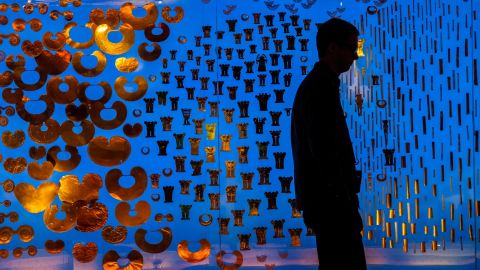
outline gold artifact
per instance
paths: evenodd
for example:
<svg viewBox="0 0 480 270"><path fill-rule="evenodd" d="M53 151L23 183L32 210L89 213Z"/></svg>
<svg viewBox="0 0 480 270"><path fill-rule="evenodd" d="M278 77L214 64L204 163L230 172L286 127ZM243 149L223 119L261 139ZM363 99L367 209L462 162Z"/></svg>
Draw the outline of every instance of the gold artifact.
<svg viewBox="0 0 480 270"><path fill-rule="evenodd" d="M58 186L54 183L50 182L46 182L39 185L38 188L35 188L31 185L27 183L21 183L15 186L14 192L15 196L20 203L28 212L33 213L38 213L43 211L52 203L56 196L58 192Z"/></svg>
<svg viewBox="0 0 480 270"><path fill-rule="evenodd" d="M143 267L143 257L141 253L135 250L132 250L127 256L127 258L130 262L128 266L122 267L119 266L118 261L121 257L119 255L116 251L110 250L104 255L103 262L103 269L106 270L141 270Z"/></svg>
<svg viewBox="0 0 480 270"><path fill-rule="evenodd" d="M28 164L27 169L28 175L34 179L39 180L47 180L52 176L53 172L54 165L49 161L45 161L40 165L35 161Z"/></svg>
<svg viewBox="0 0 480 270"><path fill-rule="evenodd" d="M65 107L65 113L68 119L76 122L83 121L88 117L89 113L88 111L89 109L88 105L84 104L81 104L77 107L75 104L71 103Z"/></svg>
<svg viewBox="0 0 480 270"><path fill-rule="evenodd" d="M96 57L97 61L97 65L95 67L89 68L84 67L82 63L81 64L81 59L84 54L82 51L76 51L73 56L72 61L72 65L76 72L81 75L87 77L93 77L97 76L103 72L106 66L106 58L104 54L100 51L99 50L95 50L91 55Z"/></svg>
<svg viewBox="0 0 480 270"><path fill-rule="evenodd" d="M69 120L62 123L60 128L61 136L67 145L78 147L76 146L82 146L88 144L90 140L94 137L95 132L95 128L92 122L87 120L83 120L80 124L82 128L82 132L78 133L73 132L74 123Z"/></svg>
<svg viewBox="0 0 480 270"><path fill-rule="evenodd" d="M126 78L122 76L120 76L115 80L114 87L115 91L119 97L127 101L134 101L138 100L143 97L146 93L148 89L148 83L146 79L142 76L137 76L134 78L134 82L137 86L137 90L134 92L128 92L125 88L125 84L128 82Z"/></svg>
<svg viewBox="0 0 480 270"><path fill-rule="evenodd" d="M169 23L175 24L173 23L178 23L183 19L184 15L184 11L182 7L178 6L174 8L174 10L176 13L175 17L170 15L171 10L172 10L170 6L166 6L164 7L163 7L161 12L162 16L163 19Z"/></svg>
<svg viewBox="0 0 480 270"><path fill-rule="evenodd" d="M120 136L114 136L109 140L105 137L101 136L97 136L90 141L87 149L88 155L93 162L99 165L104 166L116 166L121 164L127 160L129 156L131 151L131 147L129 142L124 138Z"/></svg>
<svg viewBox="0 0 480 270"><path fill-rule="evenodd" d="M45 224L48 229L54 232L64 232L68 231L73 228L76 222L76 211L75 206L69 203L61 203L61 212L65 212L65 218L61 220L57 219L56 216L60 211L57 205L53 204L46 208L44 214L43 218Z"/></svg>
<svg viewBox="0 0 480 270"><path fill-rule="evenodd" d="M5 71L2 73L0 73L0 87L5 87L11 84L13 80L13 73L10 71ZM17 103L15 102L9 102L10 103ZM8 102L7 100L3 99Z"/></svg>
<svg viewBox="0 0 480 270"><path fill-rule="evenodd" d="M99 8L96 8L90 11L89 18L90 22L92 22L96 25L106 24L113 28L117 27L120 22L120 14L118 10L113 8L111 8L107 9L106 14L103 10Z"/></svg>
<svg viewBox="0 0 480 270"><path fill-rule="evenodd" d="M42 53L43 49L43 43L42 45L41 41L37 40L32 43L30 40L25 40L27 41L22 42L21 48L25 55L29 56L30 57L36 57L40 55Z"/></svg>
<svg viewBox="0 0 480 270"><path fill-rule="evenodd" d="M6 244L10 243L12 239L14 234L18 234L19 239L23 242L29 242L33 239L34 235L34 231L32 227L28 225L20 225L16 231L12 229L9 227L4 227L0 228L0 244Z"/></svg>
<svg viewBox="0 0 480 270"><path fill-rule="evenodd" d="M39 100L43 101L46 105L46 108L44 112L36 114L32 113L30 113L26 110L25 105L27 101L23 100L17 103L16 106L17 115L25 121L30 123L31 124L37 125L41 124L49 119L53 113L55 108L55 105L53 101L49 96L45 95L41 95L39 99Z"/></svg>
<svg viewBox="0 0 480 270"><path fill-rule="evenodd" d="M8 55L5 61L6 64L9 69L14 70L19 67L24 67L26 62L25 57L24 55L20 54L15 56L13 55ZM15 62L15 57L18 60L16 61Z"/></svg>
<svg viewBox="0 0 480 270"><path fill-rule="evenodd" d="M15 185L14 181L10 179L5 180L4 182L0 182L3 186L3 190L8 193L10 193L14 191Z"/></svg>
<svg viewBox="0 0 480 270"><path fill-rule="evenodd" d="M108 54L115 55L122 54L128 52L133 45L135 40L135 35L134 30L130 24L124 24L120 25L119 30L113 30L109 25L105 24L101 24L96 28L95 33L95 41L98 47L104 52ZM121 41L116 43L110 42L108 38L109 33L113 31L119 31L122 33L123 37Z"/></svg>
<svg viewBox="0 0 480 270"><path fill-rule="evenodd" d="M4 131L2 134L2 142L6 147L14 149L19 147L24 144L25 138L25 133L21 130L17 130L13 133L13 135L11 131Z"/></svg>
<svg viewBox="0 0 480 270"><path fill-rule="evenodd" d="M9 44L13 46L17 46L20 42L21 40L19 35L15 33L10 33L12 34L0 34L0 44L4 43L3 42L3 38L8 38L9 40Z"/></svg>
<svg viewBox="0 0 480 270"><path fill-rule="evenodd" d="M58 196L61 201L73 204L78 201L82 200L87 201L94 201L99 199L99 191L103 184L102 179L98 174L92 173L88 173L83 177L81 185L79 182L79 178L75 175L65 175L60 178L59 183L60 187L59 188Z"/></svg>
<svg viewBox="0 0 480 270"><path fill-rule="evenodd" d="M39 74L39 78L37 82L30 84L24 83L22 79L23 73L27 70L23 67L17 67L14 71L13 75L13 79L16 85L20 88L25 91L34 91L40 89L46 82L48 75L48 73L44 71L41 67L36 67L34 71L38 73Z"/></svg>
<svg viewBox="0 0 480 270"><path fill-rule="evenodd" d="M135 242L139 248L146 252L151 253L160 253L166 250L167 250L171 243L172 239L172 233L170 228L166 227L165 227L158 230L157 231L161 232L163 237L162 236L162 241L156 244L152 244L146 241L145 238L147 231L144 229L138 229L135 234Z"/></svg>
<svg viewBox="0 0 480 270"><path fill-rule="evenodd" d="M122 57L115 59L115 66L119 72L133 72L137 69L139 64L137 59L133 57L129 58Z"/></svg>
<svg viewBox="0 0 480 270"><path fill-rule="evenodd" d="M36 143L41 144L48 144L52 143L59 137L60 133L60 126L54 119L50 118L44 123L42 124L30 124L28 130L28 134L31 139ZM41 126L46 126L47 130L43 131Z"/></svg>
<svg viewBox="0 0 480 270"><path fill-rule="evenodd" d="M89 111L90 117L93 123L98 127L102 129L109 130L114 129L120 126L125 121L127 114L127 109L124 103L120 101L115 101L110 108L105 108L104 104L100 102L96 102L92 104ZM101 116L101 111L105 109L111 109L115 110L116 114L115 118L111 120L104 120Z"/></svg>
<svg viewBox="0 0 480 270"><path fill-rule="evenodd" d="M146 12L146 16L139 18L134 16L132 12L135 7L133 3L128 2L123 4L120 8L120 17L123 22L128 24L132 26L134 30L141 30L145 29L149 25L151 25L155 23L158 17L158 10L157 6L153 3L146 3L143 7Z"/></svg>
<svg viewBox="0 0 480 270"><path fill-rule="evenodd" d="M130 216L130 212L133 212L131 208L129 203L125 202L120 202L117 206L115 210L115 215L117 219L122 225L127 226L138 226L144 224L149 218L151 214L151 208L149 203L145 201L139 201L135 206L134 212L138 213L134 216Z"/></svg>
<svg viewBox="0 0 480 270"><path fill-rule="evenodd" d="M154 42L160 42L164 41L169 38L170 33L170 29L168 25L164 23L160 23L158 24L158 28L163 29L162 30L162 33L158 35L153 34L153 29L157 28L154 24L149 25L144 29L145 36L149 41Z"/></svg>
<svg viewBox="0 0 480 270"><path fill-rule="evenodd" d="M23 20L25 19L17 18L12 22L12 26L13 30L17 32L21 32L25 30L26 24L29 24L32 31L37 32L41 30L42 26L42 24L40 20L35 18L28 21Z"/></svg>
<svg viewBox="0 0 480 270"><path fill-rule="evenodd" d="M47 32L43 35L42 39L42 43L47 49L57 51L62 49L66 43L66 37L63 32L57 32L55 35L56 39L52 39L53 32Z"/></svg>
<svg viewBox="0 0 480 270"><path fill-rule="evenodd" d="M102 230L102 238L107 242L113 244L121 243L122 242L126 239L127 235L127 228L124 226L118 226L114 228L113 226L107 225L109 226L105 226Z"/></svg>
<svg viewBox="0 0 480 270"><path fill-rule="evenodd" d="M143 194L147 187L148 182L147 179L147 175L144 169L138 166L132 168L130 172L130 176L134 177L135 183L131 186L127 188L122 187L119 183L120 177L124 176L123 175L121 170L117 169L110 170L105 177L105 184L108 191L112 197L118 200L133 200L137 198Z"/></svg>
<svg viewBox="0 0 480 270"><path fill-rule="evenodd" d="M58 146L54 146L49 149L47 153L47 160L48 160L54 164L54 170L58 172L65 172L70 171L76 168L79 164L81 160L81 157L78 152L77 148L67 145L64 148L65 151L69 152L70 156L70 158L66 160L59 159L58 157L58 153L61 152L61 148Z"/></svg>
<svg viewBox="0 0 480 270"><path fill-rule="evenodd" d="M223 256L228 253L222 249L216 256L216 260L217 264L220 268L224 270L228 270L232 269L232 270L240 268L243 263L243 256L241 252L236 250L231 253L232 254L236 257L236 262L232 265L225 265L225 263L223 261Z"/></svg>
<svg viewBox="0 0 480 270"><path fill-rule="evenodd" d="M211 251L211 247L210 242L206 239L200 239L199 242L201 246L199 250L195 252L191 252L188 248L188 242L187 240L183 240L178 244L177 248L177 252L180 258L185 261L191 263L197 263L202 261L209 257Z"/></svg>
<svg viewBox="0 0 480 270"><path fill-rule="evenodd" d="M138 53L141 59L150 62L155 60L158 59L161 54L162 51L160 45L153 43L149 44L145 42L144 42L140 44L138 48ZM153 48L153 50L151 51L147 51L147 46L152 46Z"/></svg>
<svg viewBox="0 0 480 270"><path fill-rule="evenodd" d="M68 50L61 50L55 51L55 54L53 54L47 50L43 50L39 56L35 57L35 60L40 67L50 75L57 75L63 73L67 69L70 64L72 57Z"/></svg>
<svg viewBox="0 0 480 270"><path fill-rule="evenodd" d="M357 53L358 57L362 57L365 56L365 55L363 51L364 47L365 39L359 39L358 42L358 46Z"/></svg>
<svg viewBox="0 0 480 270"><path fill-rule="evenodd" d="M127 137L133 138L137 137L142 133L143 127L140 123L136 123L132 126L131 124L125 124L123 127L123 131Z"/></svg>
<svg viewBox="0 0 480 270"><path fill-rule="evenodd" d="M74 102L77 98L76 94L76 90L78 85L78 81L74 76L67 75L64 80L58 76L52 77L49 79L46 88L47 95L55 102L61 104L68 104ZM60 84L64 83L68 85L68 91L60 91Z"/></svg>
<svg viewBox="0 0 480 270"><path fill-rule="evenodd" d="M211 224L213 219L213 218L211 214L203 214L199 216L199 223L204 226L207 226ZM204 218L206 217L207 219Z"/></svg>
<svg viewBox="0 0 480 270"><path fill-rule="evenodd" d="M13 223L18 222L19 218L19 217L18 213L14 212L11 212L7 214L1 213L0 214L0 224L2 224L5 220L5 218L7 218Z"/></svg>
<svg viewBox="0 0 480 270"><path fill-rule="evenodd" d="M52 241L54 240L47 240L44 245L45 248L48 253L54 255L63 252L65 245L64 241L60 239L61 240Z"/></svg>
<svg viewBox="0 0 480 270"><path fill-rule="evenodd" d="M12 174L18 174L24 171L27 166L27 162L25 158L21 157L15 159L13 158L7 158L4 163L3 165L5 170L6 171Z"/></svg>
<svg viewBox="0 0 480 270"><path fill-rule="evenodd" d="M93 232L98 230L104 226L107 221L108 217L108 209L104 204L97 202L90 203L85 201L78 201L74 204L77 206L77 221L76 230L83 232Z"/></svg>
<svg viewBox="0 0 480 270"><path fill-rule="evenodd" d="M67 3L72 3L74 7L78 7L81 6L82 3L81 0L59 0L59 5L63 7L65 7L69 4Z"/></svg>
<svg viewBox="0 0 480 270"><path fill-rule="evenodd" d="M87 263L93 261L97 255L98 249L97 245L93 242L90 242L85 245L83 245L80 243L76 243L73 248L72 253L73 257L78 261L82 263Z"/></svg>
<svg viewBox="0 0 480 270"><path fill-rule="evenodd" d="M104 81L101 82L97 84L97 85L104 89L104 94L101 98L93 100L88 98L86 95L86 92L87 88L91 86L88 82L84 82L80 84L79 85L77 89L77 96L80 101L80 102L84 103L88 105L92 104L96 102L100 102L104 104L108 102L110 99L112 95L112 89L109 83Z"/></svg>
<svg viewBox="0 0 480 270"><path fill-rule="evenodd" d="M35 246L31 245L26 248L17 247L13 249L12 254L15 258L19 258L23 255L23 251L27 251L27 254L30 256L35 256L37 253L37 249Z"/></svg>
<svg viewBox="0 0 480 270"><path fill-rule="evenodd" d="M78 25L74 22L69 22L64 26L63 33L66 38L66 43L71 47L75 49L85 49L91 47L95 42L95 36L94 34L97 27L97 25L91 22L85 24L85 27L90 28L92 32L92 34L91 38L87 41L82 43L78 42L72 40L70 36L70 30Z"/></svg>

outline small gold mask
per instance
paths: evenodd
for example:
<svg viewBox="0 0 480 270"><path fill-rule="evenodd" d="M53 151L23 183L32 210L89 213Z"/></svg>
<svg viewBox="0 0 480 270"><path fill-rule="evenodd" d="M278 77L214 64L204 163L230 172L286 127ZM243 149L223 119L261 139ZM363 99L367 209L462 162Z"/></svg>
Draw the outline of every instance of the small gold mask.
<svg viewBox="0 0 480 270"><path fill-rule="evenodd" d="M130 172L130 176L134 177L135 181L134 185L128 188L121 187L119 181L121 176L123 175L121 170L117 169L113 169L108 172L105 177L105 184L107 189L111 196L118 200L133 200L137 198L143 194L147 187L148 182L147 178L147 174L143 168L137 166L132 168Z"/></svg>
<svg viewBox="0 0 480 270"><path fill-rule="evenodd" d="M135 40L135 35L134 30L131 25L127 24L122 24L119 28L119 30L113 30L110 26L106 24L102 24L97 27L95 31L95 41L98 47L104 52L108 54L115 55L122 54L128 52L133 45ZM116 43L110 42L108 38L109 33L113 31L119 31L122 33L123 37L121 41Z"/></svg>
<svg viewBox="0 0 480 270"><path fill-rule="evenodd" d="M127 82L128 82L126 78L122 76L120 76L115 80L114 87L115 91L119 97L127 101L134 101L138 100L143 97L146 93L148 89L148 83L146 79L142 76L137 76L134 78L134 82L135 82L137 86L137 90L134 92L127 92L124 87Z"/></svg>
<svg viewBox="0 0 480 270"><path fill-rule="evenodd" d="M17 185L14 190L15 196L20 203L25 209L27 211L31 213L38 213L43 211L52 203L56 196L58 192L58 187L55 183L49 182L45 182L38 186L38 188L35 188L31 185L27 183L21 183Z"/></svg>
<svg viewBox="0 0 480 270"><path fill-rule="evenodd" d="M167 250L171 243L172 239L172 233L170 228L166 227L159 229L158 231L162 233L163 238L160 242L156 244L152 244L146 241L145 238L147 231L144 229L138 229L135 234L135 242L139 248L146 252L151 253L160 253L166 250Z"/></svg>
<svg viewBox="0 0 480 270"><path fill-rule="evenodd" d="M139 226L145 223L149 218L151 214L151 208L149 203L145 201L139 201L135 206L134 210L137 214L134 216L130 216L131 208L128 202L120 202L117 206L115 210L115 215L117 219L122 225L127 226Z"/></svg>

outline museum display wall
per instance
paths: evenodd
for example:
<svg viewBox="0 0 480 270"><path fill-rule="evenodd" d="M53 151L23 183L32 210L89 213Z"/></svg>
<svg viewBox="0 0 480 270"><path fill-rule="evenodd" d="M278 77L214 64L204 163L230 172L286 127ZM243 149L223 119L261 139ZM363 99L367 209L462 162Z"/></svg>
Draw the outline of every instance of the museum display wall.
<svg viewBox="0 0 480 270"><path fill-rule="evenodd" d="M87 1L83 0L0 2L0 150L0 269L316 269L315 238L295 206L290 130L291 107L297 87L317 60L315 37L318 24L335 16L349 21L360 29L358 59L342 76L340 93L357 160L357 169L362 171L360 211L364 221L364 243L369 266L382 268L441 265L453 269L480 269L477 265L480 203L476 196L479 186L479 148L478 42L480 1L429 0L411 1L376 0L319 1L313 0L265 1L176 0L149 1Z"/></svg>

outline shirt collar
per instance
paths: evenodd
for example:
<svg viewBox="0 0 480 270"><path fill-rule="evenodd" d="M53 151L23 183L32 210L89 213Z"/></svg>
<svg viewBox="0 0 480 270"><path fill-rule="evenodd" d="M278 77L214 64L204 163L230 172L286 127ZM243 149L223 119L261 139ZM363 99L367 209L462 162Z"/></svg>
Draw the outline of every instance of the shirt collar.
<svg viewBox="0 0 480 270"><path fill-rule="evenodd" d="M314 68L318 74L319 76L323 76L332 82L336 88L339 88L340 84L340 79L339 79L337 74L332 70L331 70L329 66L324 63L319 61L315 63Z"/></svg>

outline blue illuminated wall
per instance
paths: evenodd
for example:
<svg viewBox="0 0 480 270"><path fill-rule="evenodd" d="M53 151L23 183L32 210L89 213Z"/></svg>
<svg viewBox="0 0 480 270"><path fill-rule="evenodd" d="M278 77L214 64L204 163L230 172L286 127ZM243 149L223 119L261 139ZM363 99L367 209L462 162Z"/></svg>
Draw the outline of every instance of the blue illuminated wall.
<svg viewBox="0 0 480 270"><path fill-rule="evenodd" d="M316 269L315 237L304 225L300 214L295 208L290 140L290 112L297 86L316 61L315 36L318 23L337 16L354 23L360 31L360 57L348 72L341 76L341 97L363 182L360 200L367 260L371 269L445 266L454 269L476 269L479 203L476 197L478 174L478 64L479 1L469 1L304 1L163 1L152 2L83 1L78 7L73 1L31 1L33 13L24 11L24 3L9 1L0 6L1 62L1 178L6 192L1 192L0 214L7 215L0 227L1 269L118 269L129 262L120 260L120 266L111 263L130 254L130 269L197 269L217 268ZM44 41L37 51L28 48L28 41L42 41L46 32L66 34L71 37L58 52ZM31 114L42 113L47 107L40 99L42 95L53 104L49 122L52 134L42 128L42 116L32 118ZM38 186L50 187L52 194L40 203L27 196ZM53 214L60 225L46 218L56 204L60 209L64 203L73 215ZM126 239L112 237L108 226L126 226ZM112 21L93 16L95 9L112 12ZM47 240L62 240L65 247L56 253ZM48 71L45 81L33 86L42 77L35 70L38 65ZM64 80L76 81L70 96L63 94L69 89ZM153 48L152 43L158 44L159 54L145 57ZM97 102L105 93L101 85L111 90L111 96ZM75 178L91 183L88 188L75 183ZM119 24L109 32L106 22ZM91 205L82 205L79 199L90 200ZM18 59L25 57L24 72ZM87 108L83 118L78 105ZM14 90L26 83L24 92ZM83 139L73 136L78 133L85 132ZM145 241L141 241L142 230L146 230ZM116 30L123 24L124 32Z"/></svg>

